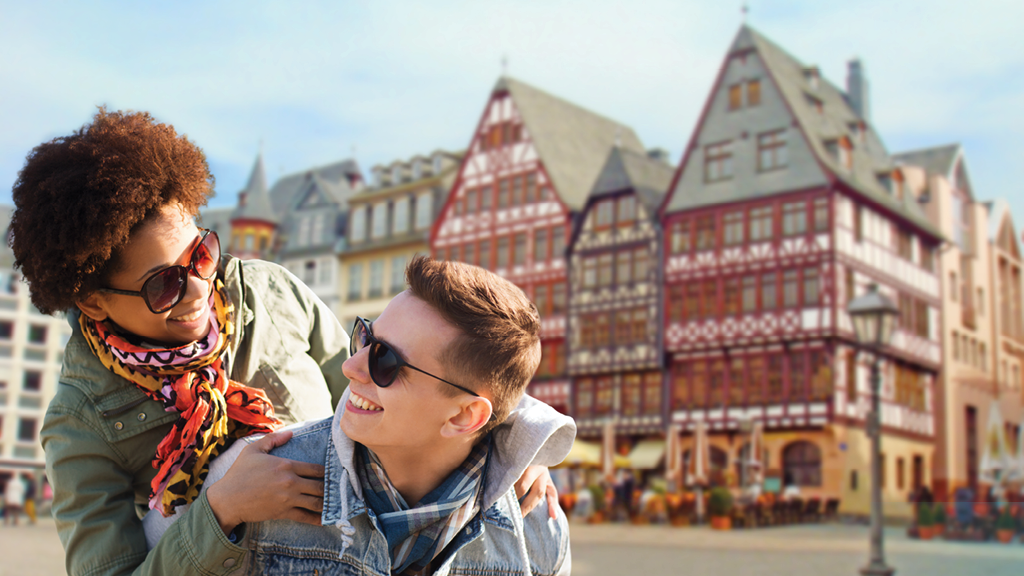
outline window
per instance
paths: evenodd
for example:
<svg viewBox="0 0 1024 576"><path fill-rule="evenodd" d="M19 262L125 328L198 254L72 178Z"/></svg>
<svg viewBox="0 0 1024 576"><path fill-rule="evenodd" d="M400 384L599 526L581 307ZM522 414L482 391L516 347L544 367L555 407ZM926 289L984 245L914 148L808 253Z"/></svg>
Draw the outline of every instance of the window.
<svg viewBox="0 0 1024 576"><path fill-rule="evenodd" d="M587 257L583 259L583 279L582 283L584 288L593 288L597 286L597 261L596 257Z"/></svg>
<svg viewBox="0 0 1024 576"><path fill-rule="evenodd" d="M42 373L34 370L25 370L23 377L23 390L33 392L37 392L41 391L42 379Z"/></svg>
<svg viewBox="0 0 1024 576"><path fill-rule="evenodd" d="M508 179L499 179L498 204L497 208L501 209L509 207L510 203L510 198L509 183Z"/></svg>
<svg viewBox="0 0 1024 576"><path fill-rule="evenodd" d="M803 306L817 306L820 302L819 270L816 268L805 268L803 271Z"/></svg>
<svg viewBox="0 0 1024 576"><path fill-rule="evenodd" d="M626 284L632 282L632 253L629 251L621 251L616 254L616 282L619 284Z"/></svg>
<svg viewBox="0 0 1024 576"><path fill-rule="evenodd" d="M542 317L548 313L549 291L549 286L546 284L538 284L534 289L534 303Z"/></svg>
<svg viewBox="0 0 1024 576"><path fill-rule="evenodd" d="M978 287L976 291L977 293L977 304L976 309L979 316L984 316L985 311L984 306L985 299L984 298L984 288Z"/></svg>
<svg viewBox="0 0 1024 576"><path fill-rule="evenodd" d="M416 230L420 230L430 227L432 220L432 198L430 193L419 194L416 200L416 207L415 226Z"/></svg>
<svg viewBox="0 0 1024 576"><path fill-rule="evenodd" d="M410 223L410 199L406 197L395 200L393 215L393 234L404 234L408 232Z"/></svg>
<svg viewBox="0 0 1024 576"><path fill-rule="evenodd" d="M477 261L476 246L474 243L469 243L464 246L463 251L463 261L469 264L477 265Z"/></svg>
<svg viewBox="0 0 1024 576"><path fill-rule="evenodd" d="M740 282L739 278L734 277L723 280L723 300L724 314L728 316L738 315L740 308Z"/></svg>
<svg viewBox="0 0 1024 576"><path fill-rule="evenodd" d="M548 242L549 230L545 228L540 228L534 230L534 263L548 261Z"/></svg>
<svg viewBox="0 0 1024 576"><path fill-rule="evenodd" d="M689 252L691 248L691 231L690 220L686 220L678 221L673 224L671 229L670 248L671 253L676 254Z"/></svg>
<svg viewBox="0 0 1024 576"><path fill-rule="evenodd" d="M716 236L715 223L715 216L712 214L698 217L696 224L696 233L697 231L696 246L697 250L705 250L714 248Z"/></svg>
<svg viewBox="0 0 1024 576"><path fill-rule="evenodd" d="M857 385L857 375L856 352L850 349L846 354L845 377L846 375L846 398L848 403L855 403L857 399L858 388Z"/></svg>
<svg viewBox="0 0 1024 576"><path fill-rule="evenodd" d="M729 179L733 176L732 149L732 145L731 141L724 142L705 146L705 157L704 174L705 182L714 182Z"/></svg>
<svg viewBox="0 0 1024 576"><path fill-rule="evenodd" d="M706 280L700 284L701 288L701 310L700 314L702 318L712 318L717 316L717 281L713 280Z"/></svg>
<svg viewBox="0 0 1024 576"><path fill-rule="evenodd" d="M598 286L604 287L612 285L613 277L613 255L610 253L598 256L597 271L597 280Z"/></svg>
<svg viewBox="0 0 1024 576"><path fill-rule="evenodd" d="M686 284L686 292L683 305L683 311L686 320L694 320L700 318L700 284L694 282Z"/></svg>
<svg viewBox="0 0 1024 576"><path fill-rule="evenodd" d="M672 389L672 408L676 410L686 409L690 409L690 391L688 375L688 365L684 364L677 367L676 371L673 376Z"/></svg>
<svg viewBox="0 0 1024 576"><path fill-rule="evenodd" d="M351 213L350 220L350 226L351 230L350 237L350 242L355 243L364 241L366 237L366 211L367 207L363 204L354 208Z"/></svg>
<svg viewBox="0 0 1024 576"><path fill-rule="evenodd" d="M896 457L896 488L901 491L904 489L905 481L905 460L901 457Z"/></svg>
<svg viewBox="0 0 1024 576"><path fill-rule="evenodd" d="M370 262L369 271L369 286L368 291L370 299L371 298L379 297L383 295L383 277L384 259L375 259Z"/></svg>
<svg viewBox="0 0 1024 576"><path fill-rule="evenodd" d="M362 280L363 264L361 263L348 265L348 300L353 301L362 299Z"/></svg>
<svg viewBox="0 0 1024 576"><path fill-rule="evenodd" d="M927 271L934 272L935 267L933 250L929 247L922 244L919 244L920 259L921 267Z"/></svg>
<svg viewBox="0 0 1024 576"><path fill-rule="evenodd" d="M729 87L728 92L728 110L736 110L742 107L742 84L736 84Z"/></svg>
<svg viewBox="0 0 1024 576"><path fill-rule="evenodd" d="M536 173L530 173L526 175L526 203L532 203L538 200L536 177Z"/></svg>
<svg viewBox="0 0 1024 576"><path fill-rule="evenodd" d="M562 282L552 284L552 314L560 314L565 313L567 296L566 289L566 283Z"/></svg>
<svg viewBox="0 0 1024 576"><path fill-rule="evenodd" d="M619 345L628 344L632 343L632 336L631 313L627 310L621 310L616 312L615 319L615 343Z"/></svg>
<svg viewBox="0 0 1024 576"><path fill-rule="evenodd" d="M47 335L47 328L45 325L31 324L29 327L28 338L29 342L35 344L45 344Z"/></svg>
<svg viewBox="0 0 1024 576"><path fill-rule="evenodd" d="M303 272L302 281L308 286L313 286L316 278L317 261L311 260L305 262Z"/></svg>
<svg viewBox="0 0 1024 576"><path fill-rule="evenodd" d="M477 212L479 208L479 192L475 189L466 190L465 197L465 206L467 214L472 214Z"/></svg>
<svg viewBox="0 0 1024 576"><path fill-rule="evenodd" d="M527 235L525 232L515 234L514 239L513 263L516 265L522 265L526 263L527 245Z"/></svg>
<svg viewBox="0 0 1024 576"><path fill-rule="evenodd" d="M929 308L926 302L919 300L915 300L914 305L914 331L916 335L925 338L930 338L930 319Z"/></svg>
<svg viewBox="0 0 1024 576"><path fill-rule="evenodd" d="M749 378L747 389L747 397L748 405L754 405L763 403L764 399L763 389L765 373L765 362L763 356L754 356L749 358L748 362Z"/></svg>
<svg viewBox="0 0 1024 576"><path fill-rule="evenodd" d="M333 258L329 257L320 260L317 266L318 268L318 282L321 286L332 285L334 278L334 265L336 261Z"/></svg>
<svg viewBox="0 0 1024 576"><path fill-rule="evenodd" d="M649 271L649 265L648 250L645 248L638 248L633 251L633 282L641 282L646 279Z"/></svg>
<svg viewBox="0 0 1024 576"><path fill-rule="evenodd" d="M22 442L32 442L36 440L37 420L33 418L19 418L18 436L18 440Z"/></svg>
<svg viewBox="0 0 1024 576"><path fill-rule="evenodd" d="M798 441L790 444L783 449L783 483L789 485L816 487L822 485L822 468L821 451L814 443L807 441Z"/></svg>
<svg viewBox="0 0 1024 576"><path fill-rule="evenodd" d="M610 413L612 408L614 392L613 385L613 379L609 376L597 378L597 386L595 406L595 415L605 415Z"/></svg>
<svg viewBox="0 0 1024 576"><path fill-rule="evenodd" d="M403 180L401 166L394 166L392 169L392 184L397 185Z"/></svg>
<svg viewBox="0 0 1024 576"><path fill-rule="evenodd" d="M806 357L804 353L800 352L791 352L788 358L789 362L789 368L790 386L789 397L790 401L798 402L805 401L807 392L806 387L805 361Z"/></svg>
<svg viewBox="0 0 1024 576"><path fill-rule="evenodd" d="M768 397L767 399L769 403L779 403L783 401L783 356L776 354L771 354L768 359L767 385Z"/></svg>
<svg viewBox="0 0 1024 576"><path fill-rule="evenodd" d="M385 237L387 233L387 226L388 206L386 202L373 205L372 210L372 214L371 237L376 239Z"/></svg>
<svg viewBox="0 0 1024 576"><path fill-rule="evenodd" d="M558 226L552 229L552 259L555 260L564 258L566 246L565 245L565 228L562 226Z"/></svg>
<svg viewBox="0 0 1024 576"><path fill-rule="evenodd" d="M786 270L783 274L783 307L788 308L792 308L798 306L798 274L797 270Z"/></svg>
<svg viewBox="0 0 1024 576"><path fill-rule="evenodd" d="M807 223L806 202L802 202L783 203L783 236L791 236L805 234L807 230Z"/></svg>
<svg viewBox="0 0 1024 576"><path fill-rule="evenodd" d="M657 415L661 413L662 397L662 376L660 372L649 372L644 375L644 409L643 407L644 414L651 415Z"/></svg>
<svg viewBox="0 0 1024 576"><path fill-rule="evenodd" d="M861 242L863 239L863 208L859 205L854 205L854 237L857 242Z"/></svg>
<svg viewBox="0 0 1024 576"><path fill-rule="evenodd" d="M405 289L405 278L406 260L405 256L396 256L391 258L390 281L390 294L397 294ZM468 245L467 249L473 246Z"/></svg>
<svg viewBox="0 0 1024 576"><path fill-rule="evenodd" d="M667 320L670 322L683 320L683 310L684 288L680 285L671 285L668 290L668 300L667 302L668 316Z"/></svg>
<svg viewBox="0 0 1024 576"><path fill-rule="evenodd" d="M759 79L754 79L747 82L746 86L747 90L747 106L751 107L759 105L761 101L761 85Z"/></svg>
<svg viewBox="0 0 1024 576"><path fill-rule="evenodd" d="M816 198L813 203L814 217L814 230L818 232L828 231L829 226L828 198Z"/></svg>
<svg viewBox="0 0 1024 576"><path fill-rule="evenodd" d="M824 351L814 351L810 353L809 361L812 379L811 384L810 400L823 400L828 399L832 396L833 382L833 374L832 367L829 355Z"/></svg>
<svg viewBox="0 0 1024 576"><path fill-rule="evenodd" d="M491 267L492 259L492 255L489 240L484 240L479 243L478 257L479 259L479 264L481 267L489 269Z"/></svg>
<svg viewBox="0 0 1024 576"><path fill-rule="evenodd" d="M851 268L847 266L844 270L845 290L846 302L848 303L856 297L856 272Z"/></svg>
<svg viewBox="0 0 1024 576"><path fill-rule="evenodd" d="M636 218L636 196L628 195L619 198L617 202L617 210L616 221L619 226L628 226L633 224Z"/></svg>
<svg viewBox="0 0 1024 576"><path fill-rule="evenodd" d="M957 294L959 290L957 279L957 276L955 272L949 272L949 288L948 292L951 301L956 302L957 300Z"/></svg>
<svg viewBox="0 0 1024 576"><path fill-rule="evenodd" d="M708 383L708 400L709 406L715 407L720 406L724 403L725 385L725 363L721 360L715 360L711 362Z"/></svg>
<svg viewBox="0 0 1024 576"><path fill-rule="evenodd" d="M741 244L744 240L743 212L737 211L726 213L723 217L723 241L726 246Z"/></svg>
<svg viewBox="0 0 1024 576"><path fill-rule="evenodd" d="M590 416L594 406L594 383L593 379L587 378L576 381L576 416L579 418L585 418Z"/></svg>
<svg viewBox="0 0 1024 576"><path fill-rule="evenodd" d="M694 406L704 406L706 402L708 389L708 383L707 364L701 360L693 364L691 372L691 397Z"/></svg>
<svg viewBox="0 0 1024 576"><path fill-rule="evenodd" d="M749 211L750 223L750 239L752 242L768 240L773 237L772 206L763 206L765 207L754 208Z"/></svg>
<svg viewBox="0 0 1024 576"><path fill-rule="evenodd" d="M497 241L497 245L496 266L499 268L506 268L509 262L509 236L500 236Z"/></svg>
<svg viewBox="0 0 1024 576"><path fill-rule="evenodd" d="M611 319L609 313L596 314L595 322L594 339L594 344L597 346L606 346L610 344L610 323Z"/></svg>
<svg viewBox="0 0 1024 576"><path fill-rule="evenodd" d="M896 242L896 251L898 256L908 261L912 261L912 236L907 232L894 226L894 234Z"/></svg>
<svg viewBox="0 0 1024 576"><path fill-rule="evenodd" d="M632 313L632 341L635 343L642 343L647 341L647 334L648 322L647 313L644 308L635 308Z"/></svg>
<svg viewBox="0 0 1024 576"><path fill-rule="evenodd" d="M492 206L493 188L490 184L477 189L479 190L480 208L481 211L486 211L490 210Z"/></svg>
<svg viewBox="0 0 1024 576"><path fill-rule="evenodd" d="M758 154L757 170L762 172L782 168L786 166L788 161L787 154L787 134L785 129L759 134L757 138Z"/></svg>
<svg viewBox="0 0 1024 576"><path fill-rule="evenodd" d="M744 402L744 362L742 358L733 358L729 365L729 404L733 406L741 406Z"/></svg>
<svg viewBox="0 0 1024 576"><path fill-rule="evenodd" d="M595 207L595 219L594 224L596 229L602 229L611 226L613 218L613 214L614 204L612 200L605 200L597 203Z"/></svg>
<svg viewBox="0 0 1024 576"><path fill-rule="evenodd" d="M746 276L742 278L742 308L743 312L752 312L756 310L757 306L757 295L756 278L752 276Z"/></svg>
<svg viewBox="0 0 1024 576"><path fill-rule="evenodd" d="M524 178L522 175L517 175L512 180L512 206L518 206L524 204L525 199Z"/></svg>
<svg viewBox="0 0 1024 576"><path fill-rule="evenodd" d="M637 416L641 413L642 391L642 378L640 374L633 373L624 375L622 380L623 416Z"/></svg>
<svg viewBox="0 0 1024 576"><path fill-rule="evenodd" d="M0 321L0 339L8 340L12 338L13 332L14 327L13 322L7 321Z"/></svg>
<svg viewBox="0 0 1024 576"><path fill-rule="evenodd" d="M772 310L776 308L777 304L777 297L776 276L774 273L762 274L761 281L761 306L762 310Z"/></svg>

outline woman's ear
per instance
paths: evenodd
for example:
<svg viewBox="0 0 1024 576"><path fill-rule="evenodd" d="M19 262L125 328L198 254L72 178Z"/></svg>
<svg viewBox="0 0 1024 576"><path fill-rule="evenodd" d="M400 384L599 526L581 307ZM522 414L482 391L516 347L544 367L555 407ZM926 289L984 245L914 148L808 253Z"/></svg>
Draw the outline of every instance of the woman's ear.
<svg viewBox="0 0 1024 576"><path fill-rule="evenodd" d="M106 310L106 301L98 293L93 292L84 299L77 302L76 305L85 315L94 320L100 322L105 321L109 316Z"/></svg>
<svg viewBox="0 0 1024 576"><path fill-rule="evenodd" d="M481 397L472 397L462 403L460 411L446 421L441 432L444 437L454 437L465 434L474 434L489 422L494 409L489 399Z"/></svg>

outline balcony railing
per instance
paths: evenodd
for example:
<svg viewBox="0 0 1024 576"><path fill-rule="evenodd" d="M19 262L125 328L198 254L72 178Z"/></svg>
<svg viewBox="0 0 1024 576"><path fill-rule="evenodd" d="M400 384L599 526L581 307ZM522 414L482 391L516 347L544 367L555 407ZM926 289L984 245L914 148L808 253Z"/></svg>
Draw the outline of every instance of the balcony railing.
<svg viewBox="0 0 1024 576"><path fill-rule="evenodd" d="M977 325L976 320L976 313L973 306L965 305L962 308L961 321L962 325L971 329L976 329Z"/></svg>

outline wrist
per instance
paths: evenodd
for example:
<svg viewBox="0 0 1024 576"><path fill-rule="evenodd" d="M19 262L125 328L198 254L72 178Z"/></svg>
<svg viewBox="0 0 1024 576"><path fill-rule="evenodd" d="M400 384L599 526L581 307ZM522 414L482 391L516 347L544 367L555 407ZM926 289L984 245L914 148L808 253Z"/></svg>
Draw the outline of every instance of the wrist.
<svg viewBox="0 0 1024 576"><path fill-rule="evenodd" d="M209 486L206 492L207 500L211 510L221 529L227 537L240 522L231 512L233 508L225 500L225 496L216 484Z"/></svg>

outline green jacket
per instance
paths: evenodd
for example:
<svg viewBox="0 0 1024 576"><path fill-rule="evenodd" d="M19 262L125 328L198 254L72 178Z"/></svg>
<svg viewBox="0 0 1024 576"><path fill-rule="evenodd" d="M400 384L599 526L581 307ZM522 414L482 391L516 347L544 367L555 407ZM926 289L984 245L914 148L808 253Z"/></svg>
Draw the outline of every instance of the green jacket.
<svg viewBox="0 0 1024 576"><path fill-rule="evenodd" d="M146 511L151 480L157 471L150 464L157 447L177 418L131 383L113 374L97 360L80 332L77 309L68 317L74 333L67 345L58 389L46 412L41 434L48 476L53 488L53 513L65 551L67 573L74 576L129 574L226 574L241 565L246 550L232 544L222 532L204 495L165 533L158 546L148 553L139 513ZM232 379L266 391L278 414L287 423L329 417L347 384L340 367L348 356L348 337L331 311L304 285L279 265L259 261L242 261L225 255L219 273L236 307L234 340L223 358Z"/></svg>

